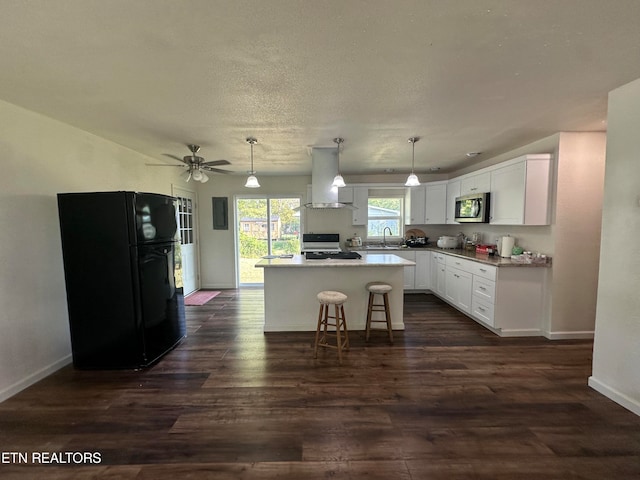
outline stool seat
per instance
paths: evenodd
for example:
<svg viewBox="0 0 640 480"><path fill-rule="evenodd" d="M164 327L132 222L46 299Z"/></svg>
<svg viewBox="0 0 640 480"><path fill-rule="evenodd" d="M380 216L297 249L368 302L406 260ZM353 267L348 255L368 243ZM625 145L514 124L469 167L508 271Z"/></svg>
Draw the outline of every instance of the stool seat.
<svg viewBox="0 0 640 480"><path fill-rule="evenodd" d="M317 298L320 303L326 305L332 304L337 305L341 305L339 304L345 303L348 297L341 292L335 291L322 291L317 294Z"/></svg>
<svg viewBox="0 0 640 480"><path fill-rule="evenodd" d="M378 281L374 281L366 284L366 289L369 293L368 307L367 311L365 339L368 343L370 337L371 327L371 323L381 323L385 324L390 343L393 344L393 335L392 326L389 303L389 294L392 290L392 286L386 283ZM373 318L374 312L379 312L384 314L384 319L379 319ZM382 296L382 303L376 304L375 299L376 294Z"/></svg>
<svg viewBox="0 0 640 480"><path fill-rule="evenodd" d="M366 288L369 292L378 294L382 294L390 292L392 290L392 286L388 284L386 284L382 282L371 282L366 285Z"/></svg>
<svg viewBox="0 0 640 480"><path fill-rule="evenodd" d="M320 304L315 340L314 353L314 358L317 358L319 347L328 348L337 350L339 364L342 364L342 350L349 350L349 342L348 333L344 309L344 304L348 297L342 292L328 290L317 293L317 298ZM333 305L333 316L329 311L330 305ZM329 342L330 339L335 340L334 344Z"/></svg>

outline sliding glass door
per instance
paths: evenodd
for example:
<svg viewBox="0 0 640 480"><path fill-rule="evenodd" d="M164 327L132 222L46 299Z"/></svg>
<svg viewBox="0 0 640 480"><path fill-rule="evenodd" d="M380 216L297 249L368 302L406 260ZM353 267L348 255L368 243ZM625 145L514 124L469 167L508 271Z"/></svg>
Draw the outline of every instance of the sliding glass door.
<svg viewBox="0 0 640 480"><path fill-rule="evenodd" d="M236 253L237 263L238 285L242 286L263 285L263 268L255 268L255 264L264 256L277 255L295 254L300 252L300 216L298 210L301 204L301 197L263 196L241 196L235 198L237 249Z"/></svg>

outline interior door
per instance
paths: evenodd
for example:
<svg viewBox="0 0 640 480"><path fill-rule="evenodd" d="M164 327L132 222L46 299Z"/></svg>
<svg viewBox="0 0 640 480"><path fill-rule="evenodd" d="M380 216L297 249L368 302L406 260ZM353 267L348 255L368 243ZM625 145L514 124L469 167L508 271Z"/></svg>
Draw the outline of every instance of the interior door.
<svg viewBox="0 0 640 480"><path fill-rule="evenodd" d="M179 285L181 279L185 296L193 292L199 288L198 281L197 240L197 236L196 197L194 192L175 187L173 189L173 195L178 198L178 210L179 226L181 246L177 261L176 275L182 277L175 280Z"/></svg>

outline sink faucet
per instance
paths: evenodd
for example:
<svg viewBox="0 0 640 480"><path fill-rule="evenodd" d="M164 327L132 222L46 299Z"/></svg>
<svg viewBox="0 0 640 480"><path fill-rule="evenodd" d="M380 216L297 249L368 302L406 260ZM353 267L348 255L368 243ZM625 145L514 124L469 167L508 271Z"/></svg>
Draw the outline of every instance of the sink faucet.
<svg viewBox="0 0 640 480"><path fill-rule="evenodd" d="M383 246L386 246L386 232L388 229L390 234L392 237L393 233L390 227L385 227L383 230Z"/></svg>

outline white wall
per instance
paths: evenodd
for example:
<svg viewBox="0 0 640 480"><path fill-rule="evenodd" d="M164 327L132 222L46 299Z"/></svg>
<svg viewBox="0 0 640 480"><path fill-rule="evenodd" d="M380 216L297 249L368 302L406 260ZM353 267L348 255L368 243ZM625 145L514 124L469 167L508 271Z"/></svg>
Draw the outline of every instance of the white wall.
<svg viewBox="0 0 640 480"><path fill-rule="evenodd" d="M557 186L555 210L553 280L552 284L553 300L551 315L550 334L555 337L582 332L592 336L595 326L596 298L598 275L606 146L606 133L594 133L562 133L560 136L557 167Z"/></svg>
<svg viewBox="0 0 640 480"><path fill-rule="evenodd" d="M640 416L640 250L636 244L640 234L640 136L637 129L640 124L640 79L611 92L609 97L607 155L605 178L599 282L597 299L596 328L594 346L593 373L589 380L591 386Z"/></svg>
<svg viewBox="0 0 640 480"><path fill-rule="evenodd" d="M0 264L2 268L0 281L0 402L70 361L71 353L56 198L57 192L109 190L136 190L171 194L171 180L177 180L171 169L146 167L144 163L151 160L125 148L56 121L0 101L0 226Z"/></svg>

